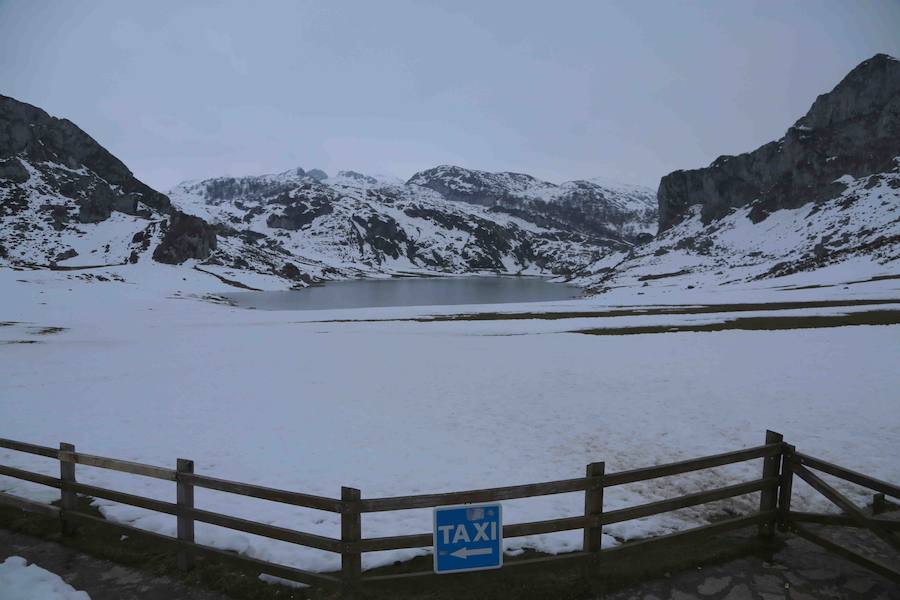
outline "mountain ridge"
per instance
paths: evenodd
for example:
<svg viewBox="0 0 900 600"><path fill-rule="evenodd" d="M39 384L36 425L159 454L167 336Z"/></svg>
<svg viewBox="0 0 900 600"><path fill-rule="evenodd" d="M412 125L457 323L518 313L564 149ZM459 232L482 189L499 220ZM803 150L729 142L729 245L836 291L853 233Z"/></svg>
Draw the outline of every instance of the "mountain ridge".
<svg viewBox="0 0 900 600"><path fill-rule="evenodd" d="M0 96L0 264L60 268L129 264L145 260L176 265L187 263L232 281L250 275L274 276L280 285L300 287L319 281L374 276L500 273L560 276L599 293L620 286L692 286L754 281L841 263L867 270L894 269L900 250L900 62L886 55L876 55L853 69L831 91L819 96L781 139L736 156L721 156L705 168L672 172L661 179L654 207L652 189L593 178L554 184L524 173L480 171L444 164L416 173L406 181L346 170L331 176L319 169L295 168L269 175L211 178L181 183L165 195L140 182L124 164L73 123L6 96Z"/></svg>
<svg viewBox="0 0 900 600"><path fill-rule="evenodd" d="M505 273L568 275L582 268L610 248L630 247L633 243L616 232L582 230L532 211L526 205L501 207L459 202L425 186L343 170L334 176L309 178L301 168L274 174L239 177L224 177L181 183L169 192L178 208L217 224L221 236L245 236L283 249L286 255L316 257L339 272L406 273L432 274L489 271Z"/></svg>
<svg viewBox="0 0 900 600"><path fill-rule="evenodd" d="M641 233L649 233L656 219L656 195L653 190L642 186L601 182L600 178L576 180L556 184L541 180L528 174L511 172L492 172L467 169L452 165L441 165L415 174L406 183L431 189L450 200L490 207L522 216L520 211L525 210L545 218L553 219L577 230L603 235L618 235L628 242L637 241Z"/></svg>

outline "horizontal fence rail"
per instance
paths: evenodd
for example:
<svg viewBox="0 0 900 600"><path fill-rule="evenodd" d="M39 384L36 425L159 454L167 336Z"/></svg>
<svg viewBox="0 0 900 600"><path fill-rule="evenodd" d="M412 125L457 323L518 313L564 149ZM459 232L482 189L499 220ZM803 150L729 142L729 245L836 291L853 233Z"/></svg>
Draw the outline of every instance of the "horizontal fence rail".
<svg viewBox="0 0 900 600"><path fill-rule="evenodd" d="M176 470L134 462L86 454L67 451L59 451L59 461L73 463L132 474L172 481L176 480Z"/></svg>
<svg viewBox="0 0 900 600"><path fill-rule="evenodd" d="M197 487L242 495L286 504L338 513L342 512L342 504L340 500L319 496L277 489L261 486L234 482L221 479L193 474L185 474L181 479L185 482Z"/></svg>
<svg viewBox="0 0 900 600"><path fill-rule="evenodd" d="M790 488L790 478L797 476L843 511L840 515L791 511L789 495L781 511L787 515L786 528L803 538L900 584L900 570L875 557L862 554L807 527L808 524L863 528L900 555L900 521L893 521L868 515L843 494L812 471L819 471L837 478L880 493L879 502L884 503L884 494L900 499L900 486L889 483L805 454L795 452L791 449L785 456L786 467L784 487ZM876 503L873 499L873 511Z"/></svg>
<svg viewBox="0 0 900 600"><path fill-rule="evenodd" d="M59 450L54 448L48 447L6 439L0 438L0 448L5 448L25 453L33 454L47 457L57 459L59 458Z"/></svg>
<svg viewBox="0 0 900 600"><path fill-rule="evenodd" d="M62 444L59 450L52 448L0 438L0 448L58 459L62 477L57 478L0 464L0 474L62 490L62 501L59 508L0 492L0 504L61 519L64 534L72 534L77 523L91 523L123 532L146 536L170 545L179 552L179 567L190 568L194 554L210 556L279 577L311 585L340 586L341 579L333 575L312 572L236 554L193 542L193 523L197 521L277 540L339 554L344 550L340 540L305 532L297 531L195 508L191 490L189 503L169 502L78 482L74 478L74 465L82 465L175 482L181 489L199 487L263 499L286 504L340 513L343 507L341 500L224 480L141 463L76 452L70 444ZM76 493L179 517L179 535L175 538L132 526L114 522L77 510ZM183 523L189 523L190 535L183 535Z"/></svg>
<svg viewBox="0 0 900 600"><path fill-rule="evenodd" d="M644 481L742 462L759 458L773 457L779 455L781 451L781 443L773 443L747 449L661 465L608 474L605 478L604 487L610 487Z"/></svg>
<svg viewBox="0 0 900 600"><path fill-rule="evenodd" d="M593 486L600 487L600 481L595 482L588 478L577 478L550 482L446 493L366 499L361 501L361 512L376 512L426 508L447 505L497 501L583 491Z"/></svg>
<svg viewBox="0 0 900 600"><path fill-rule="evenodd" d="M195 555L213 557L259 572L312 585L341 587L346 598L352 596L363 582L384 582L435 575L431 570L389 575L362 575L361 560L362 553L433 546L433 532L368 538L362 536L362 514L369 513L431 508L440 506L532 498L546 495L583 492L585 499L584 514L538 521L502 525L503 539L578 530L584 530L584 549L580 552L509 561L507 568L553 562L578 562L595 556L626 553L669 542L710 536L745 527L758 526L763 537L771 535L776 523L796 529L811 524L870 528L889 543L900 528L899 522L864 515L843 497L807 470L813 469L900 499L897 486L795 451L778 433L767 432L765 445L688 460L606 474L603 462L588 465L584 477L537 483L451 492L363 499L360 490L343 487L340 499L231 481L194 473L192 461L180 459L175 469L77 452L71 444L61 444L59 449L0 438L0 447L57 460L61 473L59 478L0 464L0 475L62 490L59 508L0 492L0 504L60 519L64 533L73 533L78 523L89 523L146 536L169 544L177 552L179 568L190 569ZM661 536L628 542L600 551L601 527L750 494L760 493L760 507L758 512ZM610 511L603 510L603 489L760 459L763 463L761 478ZM201 488L341 515L341 535L339 539L204 510L194 506L194 488ZM197 543L194 539L195 521L341 555L342 569L335 574L317 573L241 555ZM77 494L112 501L178 517L178 537L172 537L117 523L78 510ZM75 465L107 469L176 483L177 502L169 502L78 482L75 478ZM790 511L791 482L796 473L840 504L847 514L834 516ZM798 532L809 540L819 536L804 528Z"/></svg>
<svg viewBox="0 0 900 600"><path fill-rule="evenodd" d="M833 464L829 462L801 453L796 453L795 458L796 463L810 468L824 472L836 477L876 491L881 492L900 500L900 486L889 483Z"/></svg>
<svg viewBox="0 0 900 600"><path fill-rule="evenodd" d="M777 477L771 477L697 493L689 494L674 498L607 512L603 513L602 524L611 524L633 520L694 506L708 503L776 487L779 481Z"/></svg>

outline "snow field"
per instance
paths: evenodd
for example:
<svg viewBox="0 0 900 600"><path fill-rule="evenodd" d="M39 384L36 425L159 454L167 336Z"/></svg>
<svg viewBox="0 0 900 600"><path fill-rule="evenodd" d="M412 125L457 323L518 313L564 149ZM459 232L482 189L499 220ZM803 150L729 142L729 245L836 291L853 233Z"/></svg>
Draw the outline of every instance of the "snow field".
<svg viewBox="0 0 900 600"><path fill-rule="evenodd" d="M339 498L341 485L360 488L364 498L514 485L582 476L586 463L603 460L612 472L760 445L766 428L778 430L800 450L889 481L899 481L900 420L895 391L900 388L900 325L787 331L740 331L621 336L593 336L560 332L573 328L657 322L660 316L554 321L324 323L323 318L420 315L424 309L287 312L248 311L196 301L187 295L216 289L206 276L161 269L141 271L123 271L130 283L88 283L47 272L0 273L6 303L1 320L19 322L0 329L0 341L29 338L42 344L0 344L0 436L54 446L65 440L85 452L174 468L176 458L194 459L196 473ZM333 537L339 536L339 515L199 489L195 500L200 508ZM758 478L762 461L607 489L604 508L611 510ZM339 556L198 523L197 541L306 569L339 569ZM749 512L759 505L757 493L737 499L605 527L604 544L691 527L728 511ZM584 511L581 492L504 502L505 522L514 523L577 515ZM78 465L79 481L171 501L176 497L174 484ZM363 515L365 538L430 532L430 509ZM174 518L100 500L96 502L106 517L173 536ZM554 553L581 549L581 531L505 540L510 554L527 547ZM0 463L58 475L57 462L0 449ZM59 492L8 478L0 478L0 490L50 502ZM428 552L418 549L365 554L365 569ZM828 510L828 503L798 481L794 498L800 507ZM602 300L531 305L529 310L598 309ZM47 325L69 327L61 333L38 336L27 328ZM871 499L859 490L843 486L859 503ZM768 291L768 297L790 301L795 295ZM678 319L710 319L710 315L685 315ZM504 305L501 310L521 310L525 305Z"/></svg>

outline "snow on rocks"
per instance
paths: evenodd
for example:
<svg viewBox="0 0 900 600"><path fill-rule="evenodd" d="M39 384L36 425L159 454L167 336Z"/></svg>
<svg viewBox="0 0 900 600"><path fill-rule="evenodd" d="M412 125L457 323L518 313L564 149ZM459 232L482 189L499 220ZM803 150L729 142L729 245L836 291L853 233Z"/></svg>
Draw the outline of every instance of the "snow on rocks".
<svg viewBox="0 0 900 600"><path fill-rule="evenodd" d="M429 188L345 171L332 178L316 179L292 171L277 175L216 179L181 184L169 192L174 204L182 210L217 224L223 250L217 258L222 266L240 270L259 270L252 257L253 252L274 252L310 278L306 281L397 274L452 274L482 272L565 275L586 267L608 249L629 247L623 236L611 229L600 234L541 217L528 210L505 210L455 201Z"/></svg>
<svg viewBox="0 0 900 600"><path fill-rule="evenodd" d="M611 253L577 275L573 282L599 292L611 292L621 288L652 287L660 293L691 287L708 289L735 284L741 289L789 275L809 273L810 285L827 284L813 275L844 264L848 281L877 276L900 275L900 171L857 178L844 178L846 189L835 199L810 203L794 209L780 209L759 222L752 218L753 205L735 209L729 215L706 224L702 219L699 206L694 206L686 218L651 241L628 252Z"/></svg>

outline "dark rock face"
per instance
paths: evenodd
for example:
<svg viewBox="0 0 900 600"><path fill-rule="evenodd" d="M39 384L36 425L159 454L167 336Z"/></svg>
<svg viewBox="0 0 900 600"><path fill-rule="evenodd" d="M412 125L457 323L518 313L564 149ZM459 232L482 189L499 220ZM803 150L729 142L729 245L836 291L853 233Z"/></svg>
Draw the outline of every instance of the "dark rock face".
<svg viewBox="0 0 900 600"><path fill-rule="evenodd" d="M371 214L366 217L355 215L351 218L362 231L359 241L360 245L367 242L375 252L379 262L386 256L396 259L403 255L411 258L415 250L408 237L405 230L391 216Z"/></svg>
<svg viewBox="0 0 900 600"><path fill-rule="evenodd" d="M294 280L299 280L304 275L296 265L292 263L288 262L281 269L280 273L283 277Z"/></svg>
<svg viewBox="0 0 900 600"><path fill-rule="evenodd" d="M170 264L180 264L191 258L200 259L208 258L213 250L217 247L215 228L198 217L187 215L178 211L173 211L169 223L162 240L153 253L153 259L158 262Z"/></svg>
<svg viewBox="0 0 900 600"><path fill-rule="evenodd" d="M855 178L895 169L894 158L900 156L900 62L890 56L879 54L857 66L830 92L819 96L806 115L798 120L779 141L769 143L752 152L739 155L718 157L708 168L673 172L662 178L658 192L660 233L682 221L692 205L702 205L701 214L706 223L726 215L733 208L752 204L751 219L758 222L773 211L783 208L795 208L813 200L821 200L836 197L845 187L834 181L847 173Z"/></svg>
<svg viewBox="0 0 900 600"><path fill-rule="evenodd" d="M338 177L354 180L372 185L376 185L378 182L375 178L355 171L350 170L338 171Z"/></svg>
<svg viewBox="0 0 900 600"><path fill-rule="evenodd" d="M13 166L15 156L25 156L31 163L51 162L60 164L73 170L83 167L101 176L108 184L119 187L123 194L135 194L144 204L159 210L169 209L169 198L137 180L125 165L69 120L52 117L41 109L0 94L0 179L7 178L20 183L27 180L27 171ZM92 177L73 181L72 191L91 191ZM102 214L106 210L93 205L87 212L90 217Z"/></svg>
<svg viewBox="0 0 900 600"><path fill-rule="evenodd" d="M332 198L327 195L312 195L307 197L291 198L286 196L280 200L273 200L272 204L286 204L280 212L270 214L267 218L266 222L269 227L294 231L298 230L312 223L316 218L329 214L333 211Z"/></svg>
<svg viewBox="0 0 900 600"><path fill-rule="evenodd" d="M78 252L71 248L66 251L60 253L55 257L55 261L58 262L66 260L78 256Z"/></svg>
<svg viewBox="0 0 900 600"><path fill-rule="evenodd" d="M330 213L332 209L330 205L311 206L298 203L289 206L284 209L281 214L272 214L267 217L267 225L273 228L291 230L296 231L309 224L318 217Z"/></svg>
<svg viewBox="0 0 900 600"><path fill-rule="evenodd" d="M29 174L27 170L17 158L12 157L4 159L0 159L0 179L4 179L9 180L14 183L23 183L27 182L29 178Z"/></svg>
<svg viewBox="0 0 900 600"><path fill-rule="evenodd" d="M621 210L607 203L603 193L595 190L584 190L564 193L558 200L550 202L539 200L515 201L500 201L493 209L511 214L540 225L573 230L588 234L616 238L620 236L621 228L629 222L652 223L656 222L656 210L649 208L637 215ZM627 241L634 243L635 237L629 234L621 236ZM576 184L587 182L572 182Z"/></svg>
<svg viewBox="0 0 900 600"><path fill-rule="evenodd" d="M292 182L270 181L260 178L238 178L226 177L211 180L206 183L205 194L211 204L219 204L225 201L241 201L247 198L270 197L287 194L294 186ZM305 177L305 172L298 168L298 177Z"/></svg>
<svg viewBox="0 0 900 600"><path fill-rule="evenodd" d="M512 253L522 262L534 261L535 257L530 244L525 236L517 235L516 231L505 228L492 221L475 218L464 218L458 215L448 214L432 209L420 207L411 207L404 210L405 214L411 217L429 220L448 230L459 230L469 235L471 241L463 256L469 268L477 270L503 270L503 254ZM421 255L417 257L427 264L439 266L430 255Z"/></svg>
<svg viewBox="0 0 900 600"><path fill-rule="evenodd" d="M111 194L104 192L102 188L92 190L92 194L79 198L78 202L79 206L79 213L78 218L81 223L96 223L104 221L109 218L112 212L113 200Z"/></svg>

